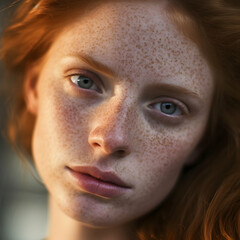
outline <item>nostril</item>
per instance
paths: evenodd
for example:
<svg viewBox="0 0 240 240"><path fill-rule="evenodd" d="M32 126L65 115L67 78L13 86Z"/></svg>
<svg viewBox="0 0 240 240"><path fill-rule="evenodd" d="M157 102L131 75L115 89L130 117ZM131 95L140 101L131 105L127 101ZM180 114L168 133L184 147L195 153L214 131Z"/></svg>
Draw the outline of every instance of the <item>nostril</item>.
<svg viewBox="0 0 240 240"><path fill-rule="evenodd" d="M94 142L93 145L95 147L99 147L102 146L98 143Z"/></svg>
<svg viewBox="0 0 240 240"><path fill-rule="evenodd" d="M118 150L117 152L122 155L126 152L123 150Z"/></svg>
<svg viewBox="0 0 240 240"><path fill-rule="evenodd" d="M102 151L106 154L113 154L120 157L123 157L129 154L129 152L130 152L128 147L121 138L120 140L116 137L117 138L110 137L112 138L106 138L95 136L90 136L88 140L89 143L91 147L97 151Z"/></svg>
<svg viewBox="0 0 240 240"><path fill-rule="evenodd" d="M125 156L126 155L126 151L124 150L118 150L114 153L117 154L119 156Z"/></svg>

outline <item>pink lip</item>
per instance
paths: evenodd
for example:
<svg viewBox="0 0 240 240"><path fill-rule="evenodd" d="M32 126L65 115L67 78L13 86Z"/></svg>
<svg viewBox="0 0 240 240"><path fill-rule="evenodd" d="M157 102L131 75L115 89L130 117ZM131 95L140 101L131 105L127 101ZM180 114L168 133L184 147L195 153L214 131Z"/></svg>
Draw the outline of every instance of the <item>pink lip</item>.
<svg viewBox="0 0 240 240"><path fill-rule="evenodd" d="M72 166L74 167L67 167L71 174L77 181L77 183L82 190L91 193L105 197L114 197L120 195L131 188L125 183L115 174L111 172L103 172L97 168L96 167L86 166L76 166L78 167Z"/></svg>

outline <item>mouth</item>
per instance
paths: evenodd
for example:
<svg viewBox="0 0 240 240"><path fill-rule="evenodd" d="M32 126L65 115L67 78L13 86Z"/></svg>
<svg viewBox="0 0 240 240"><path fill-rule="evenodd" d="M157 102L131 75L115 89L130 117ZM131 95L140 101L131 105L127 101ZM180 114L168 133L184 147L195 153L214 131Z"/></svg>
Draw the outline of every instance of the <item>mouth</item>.
<svg viewBox="0 0 240 240"><path fill-rule="evenodd" d="M77 184L82 191L86 192L103 197L109 198L114 197L121 195L127 191L128 191L132 188L128 185L114 173L112 172L104 172L95 167L89 166L74 166L72 167L67 167L68 170L74 179L76 184Z"/></svg>

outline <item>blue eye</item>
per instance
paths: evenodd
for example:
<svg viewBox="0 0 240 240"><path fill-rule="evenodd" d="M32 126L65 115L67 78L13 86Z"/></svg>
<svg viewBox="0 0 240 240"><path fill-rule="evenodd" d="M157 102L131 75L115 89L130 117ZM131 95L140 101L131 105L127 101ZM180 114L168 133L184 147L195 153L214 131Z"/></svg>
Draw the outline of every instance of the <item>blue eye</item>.
<svg viewBox="0 0 240 240"><path fill-rule="evenodd" d="M74 75L70 77L71 81L81 88L88 89L89 89L94 85L94 81L90 78L86 76L82 75Z"/></svg>
<svg viewBox="0 0 240 240"><path fill-rule="evenodd" d="M154 104L153 103L153 108L160 111L165 114L168 115L182 115L182 111L176 104L169 102L162 102Z"/></svg>

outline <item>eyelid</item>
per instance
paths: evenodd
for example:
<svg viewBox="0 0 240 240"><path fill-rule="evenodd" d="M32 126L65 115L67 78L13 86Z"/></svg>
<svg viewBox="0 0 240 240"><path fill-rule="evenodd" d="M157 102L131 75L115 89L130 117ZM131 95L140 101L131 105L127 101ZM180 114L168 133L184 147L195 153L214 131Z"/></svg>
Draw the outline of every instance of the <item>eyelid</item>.
<svg viewBox="0 0 240 240"><path fill-rule="evenodd" d="M102 81L99 76L91 71L84 69L74 69L67 71L67 72L65 77L69 78L73 76L77 76L80 75L88 77L92 80L99 90L98 92L103 92L104 86ZM88 91L92 89L87 90L89 89L84 89L84 90ZM83 89L83 88L78 87L81 89Z"/></svg>
<svg viewBox="0 0 240 240"><path fill-rule="evenodd" d="M168 102L173 103L180 107L184 112L188 113L190 112L189 109L186 104L179 100L171 97L164 96L156 99L151 103L150 102L151 106L153 104L164 102Z"/></svg>
<svg viewBox="0 0 240 240"><path fill-rule="evenodd" d="M150 103L148 103L148 107L153 110L160 113L160 114L171 117L172 118L181 117L183 115L187 115L191 112L190 111L186 104L185 104L181 101L173 98L167 97L161 97L156 99ZM164 102L167 102L175 104L176 106L180 108L180 110L184 113L180 115L169 115L165 114L160 111L153 108L154 103L155 104L162 103Z"/></svg>

